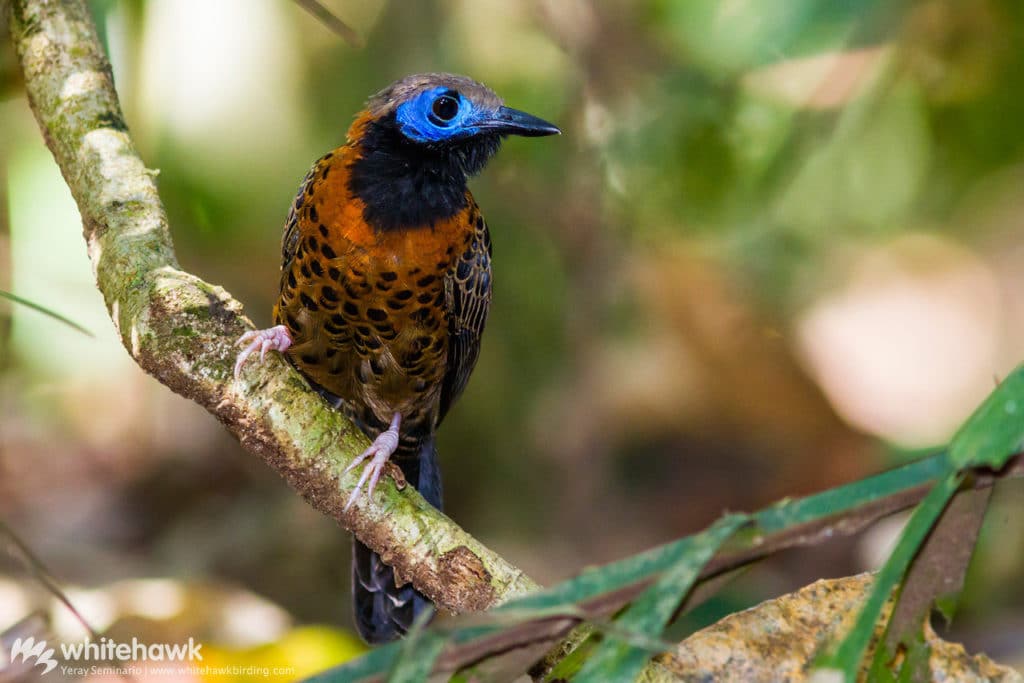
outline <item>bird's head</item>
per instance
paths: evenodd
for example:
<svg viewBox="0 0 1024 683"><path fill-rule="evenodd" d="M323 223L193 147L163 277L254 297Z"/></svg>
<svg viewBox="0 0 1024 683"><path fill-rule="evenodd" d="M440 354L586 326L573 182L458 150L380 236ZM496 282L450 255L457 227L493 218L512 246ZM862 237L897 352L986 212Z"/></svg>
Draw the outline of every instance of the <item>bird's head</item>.
<svg viewBox="0 0 1024 683"><path fill-rule="evenodd" d="M369 100L365 116L379 127L390 128L401 135L404 140L426 152L462 155L475 162L465 169L468 175L476 174L497 149L502 138L509 135L532 137L560 134L560 130L550 123L530 114L504 106L502 100L489 88L467 77L442 73L411 75L390 85Z"/></svg>
<svg viewBox="0 0 1024 683"><path fill-rule="evenodd" d="M561 133L557 127L535 116L505 106L495 93L481 84L464 77L447 74L427 74L408 77L396 83L375 98L394 105L395 117L401 131L409 140L422 144L439 144L462 141L476 137L515 135L534 137Z"/></svg>
<svg viewBox="0 0 1024 683"><path fill-rule="evenodd" d="M350 182L353 192L367 204L367 218L378 224L401 224L415 219L442 217L461 205L467 177L478 173L498 150L502 139L510 135L532 137L560 134L557 127L535 116L507 107L492 90L464 76L440 73L410 75L394 83L372 97L349 131L350 142L358 151Z"/></svg>

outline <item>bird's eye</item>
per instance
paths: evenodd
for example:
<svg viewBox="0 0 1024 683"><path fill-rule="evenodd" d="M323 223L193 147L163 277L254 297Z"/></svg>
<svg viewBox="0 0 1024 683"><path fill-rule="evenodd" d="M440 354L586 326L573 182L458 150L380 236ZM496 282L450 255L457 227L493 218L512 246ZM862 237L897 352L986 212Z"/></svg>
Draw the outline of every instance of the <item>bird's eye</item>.
<svg viewBox="0 0 1024 683"><path fill-rule="evenodd" d="M449 122L453 120L459 111L459 102L455 97L446 94L439 97L433 102L432 109L433 115L442 122Z"/></svg>

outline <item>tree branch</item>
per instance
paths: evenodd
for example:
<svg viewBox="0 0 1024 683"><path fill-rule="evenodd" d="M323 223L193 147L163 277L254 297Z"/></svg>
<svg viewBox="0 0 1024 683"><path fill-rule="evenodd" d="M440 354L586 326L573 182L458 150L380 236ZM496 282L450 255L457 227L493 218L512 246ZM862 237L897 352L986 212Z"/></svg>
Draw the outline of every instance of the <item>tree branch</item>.
<svg viewBox="0 0 1024 683"><path fill-rule="evenodd" d="M262 366L248 366L241 381L231 376L236 339L253 325L242 314L242 305L223 289L180 270L175 257L167 219L154 182L155 173L144 166L130 138L113 84L110 68L84 0L12 0L10 24L30 103L45 139L77 203L97 283L125 347L140 366L166 386L209 410L252 452L259 455L317 510L337 520L442 608L455 612L487 609L538 587L528 576L462 530L410 488L400 493L389 479L381 483L372 499L365 497L347 513L342 506L357 482L358 472L343 477L344 466L368 444L364 436L337 412L329 408L285 362L275 357Z"/></svg>

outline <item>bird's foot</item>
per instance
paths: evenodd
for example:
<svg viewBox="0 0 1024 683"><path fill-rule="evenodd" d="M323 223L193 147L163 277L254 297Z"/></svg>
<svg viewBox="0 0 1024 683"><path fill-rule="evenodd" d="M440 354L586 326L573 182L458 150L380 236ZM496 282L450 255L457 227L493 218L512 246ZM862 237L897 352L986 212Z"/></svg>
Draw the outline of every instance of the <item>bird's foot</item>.
<svg viewBox="0 0 1024 683"><path fill-rule="evenodd" d="M247 331L239 339L237 345L246 345L244 349L238 354L234 368L234 375L237 380L243 366L251 354L259 350L261 363L265 358L266 353L271 350L282 352L286 351L293 343L285 325L278 325L269 329Z"/></svg>
<svg viewBox="0 0 1024 683"><path fill-rule="evenodd" d="M372 458L365 466L362 474L344 509L346 511L352 507L361 497L364 484L367 484L366 489L367 497L372 494L389 461L390 456L396 451L399 443L399 428L401 421L401 415L396 413L388 429L377 436L371 446L365 450L344 470L344 475L356 468L368 458Z"/></svg>

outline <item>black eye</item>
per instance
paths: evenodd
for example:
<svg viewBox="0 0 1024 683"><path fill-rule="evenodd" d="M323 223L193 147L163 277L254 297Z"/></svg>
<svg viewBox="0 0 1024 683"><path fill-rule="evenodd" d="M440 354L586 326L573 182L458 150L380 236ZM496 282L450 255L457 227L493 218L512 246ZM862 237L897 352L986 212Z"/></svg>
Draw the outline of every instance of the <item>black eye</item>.
<svg viewBox="0 0 1024 683"><path fill-rule="evenodd" d="M459 110L459 102L455 97L446 94L439 97L433 102L432 109L433 115L443 122L449 122L455 118Z"/></svg>

